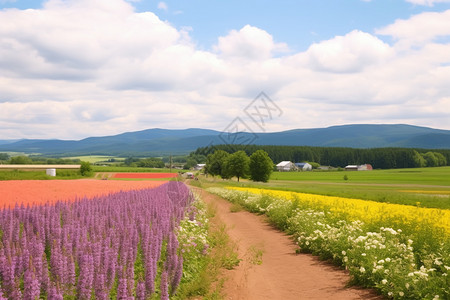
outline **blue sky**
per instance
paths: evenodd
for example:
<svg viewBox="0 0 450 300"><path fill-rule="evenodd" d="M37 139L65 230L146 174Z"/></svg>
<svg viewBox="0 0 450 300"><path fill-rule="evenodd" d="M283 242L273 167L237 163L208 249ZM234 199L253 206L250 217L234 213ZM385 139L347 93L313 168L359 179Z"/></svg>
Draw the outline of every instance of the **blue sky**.
<svg viewBox="0 0 450 300"><path fill-rule="evenodd" d="M31 138L54 138L77 139L95 135L106 135L149 128L177 128L198 127L222 130L238 116L251 123L243 110L262 90L284 111L282 117L268 121L264 130L271 131L361 123L380 124L404 123L450 130L450 20L450 0L416 0L238 1L54 0L46 1L0 0L0 139Z"/></svg>

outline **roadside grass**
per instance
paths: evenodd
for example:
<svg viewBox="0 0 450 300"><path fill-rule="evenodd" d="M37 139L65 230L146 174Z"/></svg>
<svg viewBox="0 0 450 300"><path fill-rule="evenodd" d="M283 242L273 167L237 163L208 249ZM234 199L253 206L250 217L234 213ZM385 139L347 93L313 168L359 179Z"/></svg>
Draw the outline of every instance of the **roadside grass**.
<svg viewBox="0 0 450 300"><path fill-rule="evenodd" d="M182 287L177 293L177 298L182 299L195 299L212 300L217 300L224 299L222 292L224 281L221 275L224 268L230 270L239 265L241 259L238 258L237 249L237 244L231 241L226 231L226 226L214 217L216 209L211 205L207 205L207 214L210 221L209 226L208 240L210 247L210 251L205 263L199 270L197 279L189 284Z"/></svg>
<svg viewBox="0 0 450 300"><path fill-rule="evenodd" d="M262 245L254 245L250 246L247 252L247 255L251 264L257 265L261 265L263 262L264 246Z"/></svg>
<svg viewBox="0 0 450 300"><path fill-rule="evenodd" d="M82 176L78 170L56 170L56 176L50 176L46 175L45 171L34 171L12 170L6 170L4 171L0 171L0 180L43 180L66 179L74 179L87 178Z"/></svg>

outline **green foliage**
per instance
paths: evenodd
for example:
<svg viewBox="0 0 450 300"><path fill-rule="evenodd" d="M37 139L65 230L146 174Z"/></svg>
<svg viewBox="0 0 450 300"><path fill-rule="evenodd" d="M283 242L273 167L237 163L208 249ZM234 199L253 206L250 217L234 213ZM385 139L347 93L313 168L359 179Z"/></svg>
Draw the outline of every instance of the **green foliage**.
<svg viewBox="0 0 450 300"><path fill-rule="evenodd" d="M315 162L308 162L312 167L314 169L318 169L320 166L320 164Z"/></svg>
<svg viewBox="0 0 450 300"><path fill-rule="evenodd" d="M272 161L276 163L282 161L303 162L301 161L315 162L325 166L344 167L350 164L371 164L374 168L379 169L408 168L420 167L420 160L417 155L418 152L423 153L429 151L422 149L400 148L383 148L363 149L330 147L292 146L256 145L233 145L234 150L244 150L249 155L258 150L263 150L267 152ZM215 150L223 150L230 153L230 147L226 145L218 145L213 148L209 147L199 148L193 153L207 155L211 153ZM447 166L450 162L450 149L441 149L437 150L432 150L432 152L441 154L446 160Z"/></svg>
<svg viewBox="0 0 450 300"><path fill-rule="evenodd" d="M157 158L146 158L138 161L137 164L138 167L155 168L164 168L165 166L165 164L161 159Z"/></svg>
<svg viewBox="0 0 450 300"><path fill-rule="evenodd" d="M426 166L429 167L434 167L438 166L439 162L438 159L433 152L428 152L424 154L423 153L423 158L424 158L426 162Z"/></svg>
<svg viewBox="0 0 450 300"><path fill-rule="evenodd" d="M9 160L10 157L9 154L5 153L0 153L0 161L5 161Z"/></svg>
<svg viewBox="0 0 450 300"><path fill-rule="evenodd" d="M27 156L13 156L15 157L11 157L9 163L12 164L32 164L33 161Z"/></svg>
<svg viewBox="0 0 450 300"><path fill-rule="evenodd" d="M92 167L90 163L88 162L81 162L80 173L83 176L88 176L92 175Z"/></svg>
<svg viewBox="0 0 450 300"><path fill-rule="evenodd" d="M438 166L446 166L447 164L447 160L444 155L438 152L434 152L434 154L438 161Z"/></svg>
<svg viewBox="0 0 450 300"><path fill-rule="evenodd" d="M250 157L249 167L250 173L250 177L253 181L257 181L266 182L268 181L273 170L273 166L274 166L273 162L268 155L264 150L256 150Z"/></svg>
<svg viewBox="0 0 450 300"><path fill-rule="evenodd" d="M225 161L225 170L224 175L227 177L237 177L238 182L240 178L245 178L249 173L249 166L250 160L246 153L245 152L241 150L234 153L229 156Z"/></svg>
<svg viewBox="0 0 450 300"><path fill-rule="evenodd" d="M420 167L418 168L425 167L426 165L426 161L422 155L416 151L414 150L413 158L415 167Z"/></svg>
<svg viewBox="0 0 450 300"><path fill-rule="evenodd" d="M226 177L225 172L225 162L227 159L229 155L226 151L221 150L217 150L213 153L208 155L206 159L206 169L207 173L213 176L219 176Z"/></svg>
<svg viewBox="0 0 450 300"><path fill-rule="evenodd" d="M197 163L197 161L196 160L192 158L188 158L186 161L186 162L183 167L183 169L188 170L194 167Z"/></svg>

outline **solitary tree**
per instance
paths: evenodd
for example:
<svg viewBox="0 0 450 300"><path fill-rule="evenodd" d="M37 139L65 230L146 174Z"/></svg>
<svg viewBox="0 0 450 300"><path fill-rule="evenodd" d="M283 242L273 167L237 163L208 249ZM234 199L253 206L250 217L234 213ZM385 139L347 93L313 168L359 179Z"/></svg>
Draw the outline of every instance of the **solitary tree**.
<svg viewBox="0 0 450 300"><path fill-rule="evenodd" d="M241 150L229 155L225 162L225 173L224 173L227 178L230 178L234 176L237 177L238 183L240 179L240 178L245 177L249 174L249 164L250 160L246 153L245 152Z"/></svg>
<svg viewBox="0 0 450 300"><path fill-rule="evenodd" d="M206 162L206 169L207 173L212 175L213 176L219 175L223 178L227 177L225 173L225 162L229 155L230 154L225 151L221 150L216 150L213 154L209 154L207 157Z"/></svg>
<svg viewBox="0 0 450 300"><path fill-rule="evenodd" d="M80 172L82 176L90 176L92 173L92 167L90 163L82 160L80 168Z"/></svg>
<svg viewBox="0 0 450 300"><path fill-rule="evenodd" d="M259 181L266 182L268 181L273 170L273 162L267 153L263 150L256 150L250 157L249 167L250 171L250 178L254 181Z"/></svg>

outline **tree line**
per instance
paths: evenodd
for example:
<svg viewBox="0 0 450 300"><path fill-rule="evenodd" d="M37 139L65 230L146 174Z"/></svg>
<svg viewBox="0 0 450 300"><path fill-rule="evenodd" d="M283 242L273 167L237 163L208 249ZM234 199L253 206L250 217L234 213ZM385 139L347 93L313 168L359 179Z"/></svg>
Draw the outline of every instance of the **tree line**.
<svg viewBox="0 0 450 300"><path fill-rule="evenodd" d="M249 145L216 145L211 147L202 147L193 152L194 155L208 155L213 153L217 150L221 150L228 153L233 153L237 151L243 151L249 156L258 150L262 150L266 152L273 162L277 163L281 161L304 162L315 162L321 165L337 167L344 167L351 164L371 164L374 168L381 169L407 168L424 167L433 167L450 165L450 149L442 149L436 150L404 148L376 148L368 149L328 147L294 146Z"/></svg>
<svg viewBox="0 0 450 300"><path fill-rule="evenodd" d="M224 179L229 179L233 177L236 177L238 181L242 178L249 178L254 181L267 182L273 170L274 164L266 152L262 150L258 150L254 152L249 156L243 151L237 151L231 154L222 150L217 150L207 155L206 161L205 172L210 175L215 176L219 176Z"/></svg>

